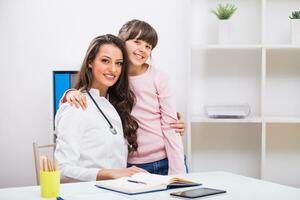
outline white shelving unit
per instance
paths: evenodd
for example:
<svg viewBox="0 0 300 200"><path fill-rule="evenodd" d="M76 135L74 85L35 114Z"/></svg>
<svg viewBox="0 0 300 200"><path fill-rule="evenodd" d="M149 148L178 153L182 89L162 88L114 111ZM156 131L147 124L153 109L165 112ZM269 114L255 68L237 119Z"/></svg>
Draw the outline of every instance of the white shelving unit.
<svg viewBox="0 0 300 200"><path fill-rule="evenodd" d="M289 17L292 11L300 9L300 0L234 0L230 1L222 0L190 0L189 10L190 18L190 49L189 88L187 148L187 155L191 171L204 171L223 170L297 187L300 187L300 46L290 45L290 38ZM220 3L233 3L239 8L232 18L232 44L222 45L217 44L217 31L218 19L209 11ZM251 108L251 115L245 119L212 119L207 117L204 111L204 105L231 104L243 104L248 103Z"/></svg>

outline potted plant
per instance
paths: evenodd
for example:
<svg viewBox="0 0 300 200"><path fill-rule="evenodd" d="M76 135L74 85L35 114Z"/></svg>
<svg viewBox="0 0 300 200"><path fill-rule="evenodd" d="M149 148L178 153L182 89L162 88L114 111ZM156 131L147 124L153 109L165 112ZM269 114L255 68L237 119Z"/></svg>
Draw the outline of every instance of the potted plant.
<svg viewBox="0 0 300 200"><path fill-rule="evenodd" d="M238 8L234 5L232 4L228 4L224 5L220 4L213 10L211 10L212 13L216 15L219 20L218 26L219 30L218 36L218 40L220 44L224 44L229 43L231 42L230 33L230 29L231 23L229 19L230 19L237 9Z"/></svg>
<svg viewBox="0 0 300 200"><path fill-rule="evenodd" d="M289 16L291 23L291 43L294 44L300 44L300 10L298 11L294 11L291 16Z"/></svg>

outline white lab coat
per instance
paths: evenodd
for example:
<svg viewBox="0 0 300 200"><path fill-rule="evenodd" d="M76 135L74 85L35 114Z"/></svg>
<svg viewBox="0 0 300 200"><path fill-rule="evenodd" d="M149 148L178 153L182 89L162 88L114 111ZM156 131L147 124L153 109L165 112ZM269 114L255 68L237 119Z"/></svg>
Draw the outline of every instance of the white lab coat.
<svg viewBox="0 0 300 200"><path fill-rule="evenodd" d="M114 135L110 132L108 123L96 107L88 95L86 93L87 102L88 106L86 110L79 109L66 103L60 106L55 118L55 123L57 139L57 143L55 153L55 157L58 163L62 177L66 177L82 181L92 181L96 180L98 171L102 169L111 169L126 168L128 152L126 140L124 138L121 120L117 112L107 99L99 96L99 90L95 89L90 89L91 94L99 106L117 131L117 135Z"/></svg>

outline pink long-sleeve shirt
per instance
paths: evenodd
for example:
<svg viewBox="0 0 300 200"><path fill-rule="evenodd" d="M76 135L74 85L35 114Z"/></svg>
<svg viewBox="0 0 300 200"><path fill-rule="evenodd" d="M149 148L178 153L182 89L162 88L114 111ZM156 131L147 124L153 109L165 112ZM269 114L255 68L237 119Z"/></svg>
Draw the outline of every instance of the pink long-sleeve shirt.
<svg viewBox="0 0 300 200"><path fill-rule="evenodd" d="M149 66L146 72L137 76L130 76L130 81L131 87L136 97L136 103L132 111L132 115L137 119L139 126L137 133L138 151L130 154L129 153L128 163L133 164L137 164L148 163L158 161L167 157L169 164L169 174L174 174L185 173L183 144L182 143L181 136L170 127L170 123L176 121L177 119L175 100L172 95L171 89L166 75L152 66Z"/></svg>

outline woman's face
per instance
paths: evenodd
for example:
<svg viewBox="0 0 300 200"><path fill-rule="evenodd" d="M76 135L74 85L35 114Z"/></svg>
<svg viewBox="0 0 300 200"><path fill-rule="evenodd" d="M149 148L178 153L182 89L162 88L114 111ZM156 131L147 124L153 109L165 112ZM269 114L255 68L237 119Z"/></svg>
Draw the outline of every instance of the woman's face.
<svg viewBox="0 0 300 200"><path fill-rule="evenodd" d="M130 64L134 65L135 66L140 66L144 64L148 59L150 55L152 50L152 46L148 43L142 40L136 39L126 40L126 48L128 53Z"/></svg>
<svg viewBox="0 0 300 200"><path fill-rule="evenodd" d="M114 85L117 81L120 76L122 68L123 60L123 55L121 50L117 47L111 44L105 44L100 47L100 48L95 58L92 63L89 64L89 66L92 70L93 80L92 87L95 87L100 89L100 93L101 91L102 90L106 92L108 88Z"/></svg>

